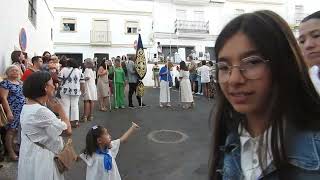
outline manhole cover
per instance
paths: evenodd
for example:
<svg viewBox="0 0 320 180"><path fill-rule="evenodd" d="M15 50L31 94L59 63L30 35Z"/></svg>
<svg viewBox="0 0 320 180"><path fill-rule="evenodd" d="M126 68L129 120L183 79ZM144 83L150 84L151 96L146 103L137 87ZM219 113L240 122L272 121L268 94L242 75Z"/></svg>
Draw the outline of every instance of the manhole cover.
<svg viewBox="0 0 320 180"><path fill-rule="evenodd" d="M178 131L168 130L158 130L156 131L152 131L152 132L148 134L148 138L157 143L180 143L186 140L188 137L187 135L183 133Z"/></svg>

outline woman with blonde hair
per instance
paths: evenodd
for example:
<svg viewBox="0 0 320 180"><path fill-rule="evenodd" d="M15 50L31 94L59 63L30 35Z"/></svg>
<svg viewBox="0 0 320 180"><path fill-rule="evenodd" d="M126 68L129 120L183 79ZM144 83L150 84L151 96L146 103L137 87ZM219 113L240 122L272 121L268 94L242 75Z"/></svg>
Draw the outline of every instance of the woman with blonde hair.
<svg viewBox="0 0 320 180"><path fill-rule="evenodd" d="M20 76L20 68L15 65L11 65L6 68L5 75L6 73L7 78L0 83L0 96L3 107L6 113L8 119L8 123L6 127L5 145L11 160L17 161L18 157L14 150L14 139L17 135L17 131L20 125L20 115L22 108L25 103L25 98L22 92L22 81L19 80Z"/></svg>

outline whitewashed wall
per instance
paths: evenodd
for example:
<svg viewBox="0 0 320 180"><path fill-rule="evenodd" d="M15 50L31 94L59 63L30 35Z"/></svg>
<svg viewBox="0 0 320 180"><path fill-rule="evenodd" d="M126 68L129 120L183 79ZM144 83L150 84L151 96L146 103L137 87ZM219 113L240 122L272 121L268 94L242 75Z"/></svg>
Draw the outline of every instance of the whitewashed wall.
<svg viewBox="0 0 320 180"><path fill-rule="evenodd" d="M14 0L8 1L2 1L0 8L0 18L1 16L0 25L1 29L0 38L0 74L2 75L4 71L5 67L11 64L11 52L16 49L20 49L19 42L19 35L21 28L25 28L27 36L27 47L26 51L30 58L35 55L42 55L43 51L47 50L52 52L53 48L53 43L51 40L51 28L53 28L53 14L52 0L37 0L37 22L36 27L33 26L28 17L28 1Z"/></svg>
<svg viewBox="0 0 320 180"><path fill-rule="evenodd" d="M103 1L97 0L93 0L89 2L85 0L76 0L78 1L71 0L67 2L59 0L57 0L55 6L55 11L56 19L55 17L54 43L55 41L54 50L55 52L64 53L82 53L84 58L89 57L93 57L94 53L108 53L110 57L127 54L134 54L135 52L133 45L134 41L138 39L138 35L133 35L125 34L125 25L126 21L138 21L143 43L145 48L152 46L150 42L150 36L152 32L152 2L148 1L147 2L122 0L113 1L109 0ZM93 28L93 19L105 19L109 21L109 31L111 31L111 45L104 46L90 45L90 32ZM76 18L77 27L75 32L65 32L61 31L61 25L63 16L64 17Z"/></svg>

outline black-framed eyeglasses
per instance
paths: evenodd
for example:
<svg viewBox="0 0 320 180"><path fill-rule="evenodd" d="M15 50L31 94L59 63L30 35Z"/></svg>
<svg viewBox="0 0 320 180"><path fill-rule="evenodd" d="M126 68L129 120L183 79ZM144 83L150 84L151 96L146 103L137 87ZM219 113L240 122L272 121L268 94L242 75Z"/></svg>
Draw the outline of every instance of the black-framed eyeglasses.
<svg viewBox="0 0 320 180"><path fill-rule="evenodd" d="M229 65L228 63L223 61L216 63L216 69L218 70L218 74L217 81L220 83L224 83L228 81L232 72L233 68L238 68L242 75L246 78L252 80L261 78L261 77L265 72L266 67L269 60L266 60L259 56L255 55L244 58L240 61L240 65Z"/></svg>

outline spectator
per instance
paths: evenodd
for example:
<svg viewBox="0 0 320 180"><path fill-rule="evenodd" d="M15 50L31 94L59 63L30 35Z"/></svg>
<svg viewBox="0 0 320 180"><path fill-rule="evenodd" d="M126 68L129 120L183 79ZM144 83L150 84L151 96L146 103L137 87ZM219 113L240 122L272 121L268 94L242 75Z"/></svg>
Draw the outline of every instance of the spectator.
<svg viewBox="0 0 320 180"><path fill-rule="evenodd" d="M167 107L171 107L170 100L170 94L169 83L172 82L172 77L170 71L170 70L173 66L174 65L170 62L167 62L164 67L161 68L159 73L160 77L160 99L159 97L160 103L160 107L163 107L165 104Z"/></svg>
<svg viewBox="0 0 320 180"><path fill-rule="evenodd" d="M309 74L314 86L320 96L320 11L318 11L306 17L302 20L300 25L299 28L299 32L300 34L298 40L300 44L303 54L305 58L305 61L309 68Z"/></svg>
<svg viewBox="0 0 320 180"><path fill-rule="evenodd" d="M99 100L99 110L102 111L107 111L110 105L110 103L108 100L109 97L110 99L110 91L108 74L109 74L106 64L107 62L104 60L103 59L98 68L98 74L97 89Z"/></svg>
<svg viewBox="0 0 320 180"><path fill-rule="evenodd" d="M274 12L265 10L240 15L227 24L221 32L216 41L215 48L218 75L217 96L212 116L212 149L210 161L210 172L209 179L213 180L220 179L251 179L278 180L282 179L307 180L320 179L319 167L320 161L318 157L320 144L310 142L317 142L320 135L320 125L319 121L320 113L320 98L312 86L299 46L289 26L284 19Z"/></svg>
<svg viewBox="0 0 320 180"><path fill-rule="evenodd" d="M20 75L20 69L15 65L11 65L6 69L5 73L7 77L7 79L3 80L0 84L0 91L1 101L4 109L6 113L8 119L7 130L5 140L5 145L11 160L16 161L18 160L18 156L16 154L14 150L14 144L13 140L17 135L17 131L20 124L20 115L22 108L25 103L25 98L22 93L22 83L19 79Z"/></svg>
<svg viewBox="0 0 320 180"><path fill-rule="evenodd" d="M202 62L201 60L202 66L198 68L198 73L199 71L200 77L201 87L202 91L206 97L209 97L208 87L210 82L210 69L206 64L206 60L202 60Z"/></svg>
<svg viewBox="0 0 320 180"><path fill-rule="evenodd" d="M159 66L157 62L155 62L153 67L152 69L153 75L154 85L153 89L154 88L158 87L159 89L160 85L159 72L160 69Z"/></svg>
<svg viewBox="0 0 320 180"><path fill-rule="evenodd" d="M183 106L184 109L188 109L188 108L192 107L193 101L194 103L192 92L191 85L189 77L189 73L188 68L185 62L183 61L181 61L180 64L180 73L179 71L180 82L181 98L181 102L184 103Z"/></svg>
<svg viewBox="0 0 320 180"><path fill-rule="evenodd" d="M75 59L68 59L68 66L64 68L62 68L59 74L59 78L61 81L61 103L67 115L69 120L71 121L71 125L75 128L79 126L79 98L84 89L83 90L84 79L83 75L80 69L78 64Z"/></svg>
<svg viewBox="0 0 320 180"><path fill-rule="evenodd" d="M94 101L98 100L97 99L97 90L95 82L95 74L93 70L94 66L94 63L92 59L88 58L84 61L85 68L84 75L85 82L84 85L84 92L83 96L84 104L84 113L82 119L85 123L88 120L93 120L94 116L93 117L94 107Z"/></svg>
<svg viewBox="0 0 320 180"><path fill-rule="evenodd" d="M12 64L16 65L20 70L20 77L22 76L26 69L25 64L24 66L23 62L25 59L24 54L20 51L13 51L11 54Z"/></svg>
<svg viewBox="0 0 320 180"><path fill-rule="evenodd" d="M25 81L27 78L29 76L34 72L40 71L43 64L43 62L41 56L34 56L31 61L32 61L33 66L28 68L27 69L24 73L21 79L23 81Z"/></svg>
<svg viewBox="0 0 320 180"><path fill-rule="evenodd" d="M61 136L63 132L67 135L71 135L72 132L70 123L68 117L65 113L62 105L52 99L55 90L53 82L49 73L41 71L43 72L36 72L30 75L28 79L24 82L23 93L28 99L27 103L23 108L21 114L21 125L22 129L21 134L21 144L18 168L18 180L64 180L64 175L59 172L54 162L54 158L64 147L63 139ZM61 119L58 119L52 111L56 112ZM47 105L52 110L49 110L46 106Z"/></svg>

